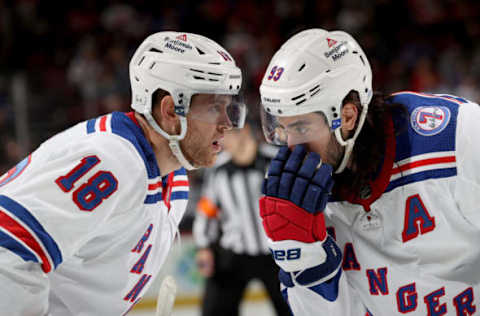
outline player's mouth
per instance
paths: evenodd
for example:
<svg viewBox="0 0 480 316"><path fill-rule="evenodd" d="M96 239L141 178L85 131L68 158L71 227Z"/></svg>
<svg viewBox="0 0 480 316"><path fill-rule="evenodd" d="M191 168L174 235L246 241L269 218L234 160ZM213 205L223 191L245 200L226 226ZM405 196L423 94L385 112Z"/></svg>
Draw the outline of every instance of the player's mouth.
<svg viewBox="0 0 480 316"><path fill-rule="evenodd" d="M216 140L212 142L212 148L215 153L218 153L222 151L223 149L223 137L221 138Z"/></svg>

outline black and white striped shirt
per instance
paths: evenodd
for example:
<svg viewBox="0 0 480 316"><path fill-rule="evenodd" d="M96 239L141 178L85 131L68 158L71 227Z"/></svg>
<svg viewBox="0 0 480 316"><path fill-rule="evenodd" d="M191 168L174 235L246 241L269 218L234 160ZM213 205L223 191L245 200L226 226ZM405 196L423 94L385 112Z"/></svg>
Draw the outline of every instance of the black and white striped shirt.
<svg viewBox="0 0 480 316"><path fill-rule="evenodd" d="M196 245L200 247L207 247L212 244L218 242L221 247L231 250L238 254L257 255L269 253L264 232L259 214L259 199L261 195L261 187L267 166L275 154L277 149L269 145L263 144L259 146L255 160L249 166L239 166L234 164L228 153L223 153L219 156L216 166L206 171L202 191L202 196L197 205L197 210L193 226L193 233Z"/></svg>

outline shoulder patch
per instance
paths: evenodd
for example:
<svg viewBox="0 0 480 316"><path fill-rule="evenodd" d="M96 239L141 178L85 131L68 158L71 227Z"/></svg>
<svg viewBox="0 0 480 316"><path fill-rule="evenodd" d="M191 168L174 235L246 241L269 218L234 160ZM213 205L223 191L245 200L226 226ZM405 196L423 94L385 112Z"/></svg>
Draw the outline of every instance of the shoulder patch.
<svg viewBox="0 0 480 316"><path fill-rule="evenodd" d="M415 132L421 135L426 136L432 136L438 134L445 129L448 124L450 120L451 115L449 107L444 106L422 106L415 108L410 117L410 122L412 127Z"/></svg>

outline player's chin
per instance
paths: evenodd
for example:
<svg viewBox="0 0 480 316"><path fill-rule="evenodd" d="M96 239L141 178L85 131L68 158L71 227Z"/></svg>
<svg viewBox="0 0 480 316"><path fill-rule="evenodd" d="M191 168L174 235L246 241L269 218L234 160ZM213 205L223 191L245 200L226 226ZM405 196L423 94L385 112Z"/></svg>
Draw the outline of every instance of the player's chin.
<svg viewBox="0 0 480 316"><path fill-rule="evenodd" d="M204 168L208 168L213 166L215 164L217 157L217 153L209 153L200 159L196 159L195 164L196 167Z"/></svg>
<svg viewBox="0 0 480 316"><path fill-rule="evenodd" d="M213 153L209 158L206 163L204 167L212 167L215 163L216 162L218 153Z"/></svg>

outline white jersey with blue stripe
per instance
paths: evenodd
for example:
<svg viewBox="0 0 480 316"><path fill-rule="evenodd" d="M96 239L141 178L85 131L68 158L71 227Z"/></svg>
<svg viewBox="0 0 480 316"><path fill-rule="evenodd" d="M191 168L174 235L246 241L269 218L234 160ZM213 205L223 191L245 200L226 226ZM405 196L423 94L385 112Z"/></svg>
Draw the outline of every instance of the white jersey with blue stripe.
<svg viewBox="0 0 480 316"><path fill-rule="evenodd" d="M453 96L401 92L391 95L390 102L403 103L409 111L409 120L402 131L398 118L393 118L391 135L386 146L386 157L379 176L371 186L371 192L363 199L329 202L325 212L327 229L342 251L343 259L339 273L329 281L310 288L294 284L291 279L285 279L283 291L295 315L435 315L473 315L480 311L480 206L480 106L467 100Z"/></svg>
<svg viewBox="0 0 480 316"><path fill-rule="evenodd" d="M138 302L162 267L178 230L178 225L185 211L188 197L188 179L185 169L181 168L162 178L152 149L132 113L115 112L77 125L49 139L0 179L0 293L0 309L2 315L124 315Z"/></svg>

